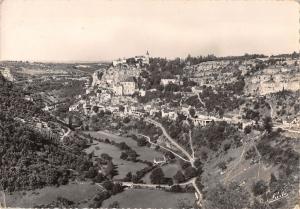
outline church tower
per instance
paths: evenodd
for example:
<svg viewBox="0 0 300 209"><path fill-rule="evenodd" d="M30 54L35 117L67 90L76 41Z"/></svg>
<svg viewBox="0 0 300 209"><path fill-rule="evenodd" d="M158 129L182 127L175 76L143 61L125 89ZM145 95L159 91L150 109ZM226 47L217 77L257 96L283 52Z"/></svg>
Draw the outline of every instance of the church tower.
<svg viewBox="0 0 300 209"><path fill-rule="evenodd" d="M150 57L149 54L148 50L147 50L145 58L145 63L149 64Z"/></svg>

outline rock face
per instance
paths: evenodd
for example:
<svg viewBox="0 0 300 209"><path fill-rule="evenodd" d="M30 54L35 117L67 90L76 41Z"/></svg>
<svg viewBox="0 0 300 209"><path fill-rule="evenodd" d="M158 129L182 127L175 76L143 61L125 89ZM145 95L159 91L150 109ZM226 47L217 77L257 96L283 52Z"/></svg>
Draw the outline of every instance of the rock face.
<svg viewBox="0 0 300 209"><path fill-rule="evenodd" d="M288 72L284 69L279 69L273 68L275 69L265 69L263 73L246 78L246 88L247 93L254 94L264 95L281 91L284 89L285 90L295 91L300 90L300 73L296 71L290 72Z"/></svg>
<svg viewBox="0 0 300 209"><path fill-rule="evenodd" d="M0 72L5 79L9 81L14 81L14 78L12 74L11 73L10 69L8 68L0 68Z"/></svg>
<svg viewBox="0 0 300 209"><path fill-rule="evenodd" d="M108 85L113 85L127 80L131 78L137 78L140 74L142 70L142 68L130 66L119 66L113 67L113 66L107 69L102 69L94 72L93 77L93 81L92 86L99 85L107 84Z"/></svg>

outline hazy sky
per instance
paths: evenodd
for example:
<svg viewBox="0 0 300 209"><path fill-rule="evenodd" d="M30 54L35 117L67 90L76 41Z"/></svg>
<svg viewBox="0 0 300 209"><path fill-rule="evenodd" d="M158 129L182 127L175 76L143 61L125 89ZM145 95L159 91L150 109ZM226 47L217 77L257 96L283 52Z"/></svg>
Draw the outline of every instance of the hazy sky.
<svg viewBox="0 0 300 209"><path fill-rule="evenodd" d="M126 0L120 1L114 0L110 1L106 0L4 0L1 6L0 35L1 60L8 60L67 61L74 60L87 61L106 60L143 54L148 50L151 56L174 57L184 57L189 54L197 56L212 53L219 56L234 55L240 55L246 53L261 53L270 54L287 53L299 50L299 5L293 1L209 1L191 0L187 1L171 0Z"/></svg>

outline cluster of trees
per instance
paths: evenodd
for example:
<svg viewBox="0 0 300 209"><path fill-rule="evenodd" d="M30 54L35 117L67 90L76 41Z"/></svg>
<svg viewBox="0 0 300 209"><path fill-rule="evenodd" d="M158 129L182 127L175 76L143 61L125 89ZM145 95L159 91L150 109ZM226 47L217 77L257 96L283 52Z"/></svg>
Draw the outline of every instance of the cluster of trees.
<svg viewBox="0 0 300 209"><path fill-rule="evenodd" d="M190 65L194 65L199 64L203 62L212 61L214 61L218 59L215 55L211 54L210 54L206 56L201 56L193 57L190 55L187 56L185 60L185 62L189 63Z"/></svg>
<svg viewBox="0 0 300 209"><path fill-rule="evenodd" d="M164 87L160 85L159 86L156 91L148 91L147 89L145 96L139 96L137 97L139 102L142 103L146 103L152 100L156 99L160 99L165 101L166 102L170 102L174 100L178 100L178 102L181 98L181 95L176 93L175 92L180 90L179 86L175 84L170 84L172 85L166 85L168 86ZM166 87L166 91L165 89Z"/></svg>
<svg viewBox="0 0 300 209"><path fill-rule="evenodd" d="M78 174L84 177L89 168L94 166L92 160L85 154L81 152L76 153L70 148L62 146L58 140L53 139L46 135L38 131L15 119L16 117L28 119L29 120L34 117L40 118L44 121L51 121L51 117L32 102L24 100L22 89L18 89L0 76L0 106L1 104L0 120L0 186L3 190L11 192L18 190L30 190L45 186L67 184L69 180Z"/></svg>
<svg viewBox="0 0 300 209"><path fill-rule="evenodd" d="M243 92L244 84L245 86L244 80L242 77L241 79L235 82L230 84L226 84L225 83L223 87L220 87L215 90L211 87L204 87L203 91L199 94L205 104L205 106L208 112L212 112L214 111L218 112L221 117L222 117L225 111L231 111L239 107L244 101L240 98L236 96L239 95Z"/></svg>
<svg viewBox="0 0 300 209"><path fill-rule="evenodd" d="M151 183L154 184L167 184L172 185L173 183L173 182L172 178L169 178L165 177L165 175L163 171L160 167L156 168L152 171L152 172L150 176Z"/></svg>
<svg viewBox="0 0 300 209"><path fill-rule="evenodd" d="M70 150L60 145L59 142L48 138L18 122L16 122L8 116L1 113L0 120L0 154L1 158L0 165L0 184L4 190L10 191L34 189L44 187L42 186L67 184L70 178L74 177L74 172L78 173L84 177L89 168L94 166L92 161L83 153L76 154Z"/></svg>
<svg viewBox="0 0 300 209"><path fill-rule="evenodd" d="M10 82L6 81L2 75L0 73L0 108L2 113L10 116L14 118L16 117L28 120L32 119L32 117L37 117L44 121L51 121L55 120L50 116L50 114L43 111L41 106L34 102L25 100L24 98L26 94L25 93L21 88L15 86Z"/></svg>
<svg viewBox="0 0 300 209"><path fill-rule="evenodd" d="M239 143L241 138L238 132L237 128L223 121L221 122L213 122L209 125L205 127L200 127L194 128L193 133L193 139L195 148L200 150L201 146L205 146L214 151L216 151L220 149L223 142L227 141L232 143L234 145L238 146L241 144Z"/></svg>
<svg viewBox="0 0 300 209"><path fill-rule="evenodd" d="M134 183L143 183L143 181L141 179L148 173L152 170L156 168L157 167L149 164L148 166L140 170L136 171L135 175L130 172L128 172L126 176L123 180L124 181L130 181Z"/></svg>
<svg viewBox="0 0 300 209"><path fill-rule="evenodd" d="M242 116L243 119L253 120L255 121L259 121L260 119L260 114L257 110L253 110L249 108L245 108L244 110L244 114Z"/></svg>
<svg viewBox="0 0 300 209"><path fill-rule="evenodd" d="M113 195L115 195L119 193L124 191L124 187L119 183L114 183L111 181L107 181L109 180L105 181L101 184L106 190L100 192L93 198L92 202L89 206L89 207L94 208L100 208L102 205L103 201L109 198ZM115 203L114 206L117 206Z"/></svg>
<svg viewBox="0 0 300 209"><path fill-rule="evenodd" d="M262 139L257 145L257 148L260 153L261 154L264 161L272 164L279 165L281 170L284 172L287 177L290 177L297 172L298 172L298 168L297 166L300 158L300 154L298 153L294 150L292 145L288 144L284 146L272 146L272 141L279 140L285 140L279 138L284 137L277 134L279 133L273 133L273 132L268 135L265 135Z"/></svg>
<svg viewBox="0 0 300 209"><path fill-rule="evenodd" d="M186 104L196 108L198 109L200 108L204 108L204 106L199 100L198 96L197 95L193 95L195 96L192 96L185 100L184 103L186 103Z"/></svg>
<svg viewBox="0 0 300 209"><path fill-rule="evenodd" d="M66 198L59 196L58 196L55 201L52 202L48 204L36 205L35 204L34 208L68 208L76 206L74 205L76 204L72 201Z"/></svg>

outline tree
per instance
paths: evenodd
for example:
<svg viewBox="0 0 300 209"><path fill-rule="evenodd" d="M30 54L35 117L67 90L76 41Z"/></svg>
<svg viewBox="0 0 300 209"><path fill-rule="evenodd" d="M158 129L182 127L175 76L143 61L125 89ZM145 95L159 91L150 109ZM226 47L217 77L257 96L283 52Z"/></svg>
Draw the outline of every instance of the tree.
<svg viewBox="0 0 300 209"><path fill-rule="evenodd" d="M188 180L189 179L197 176L197 171L194 167L190 166L188 167L184 170L185 176Z"/></svg>
<svg viewBox="0 0 300 209"><path fill-rule="evenodd" d="M114 185L112 181L107 180L103 182L102 185L105 189L111 191Z"/></svg>
<svg viewBox="0 0 300 209"><path fill-rule="evenodd" d="M252 187L252 191L255 196L258 196L263 194L266 193L266 192L268 188L267 183L262 180L260 180L255 183L254 184Z"/></svg>
<svg viewBox="0 0 300 209"><path fill-rule="evenodd" d="M128 181L126 182L132 181L132 174L133 173L129 172L126 174L126 178L125 176L124 181Z"/></svg>
<svg viewBox="0 0 300 209"><path fill-rule="evenodd" d="M115 183L112 188L112 190L111 190L113 195L114 195L123 191L124 190L122 185L118 183Z"/></svg>
<svg viewBox="0 0 300 209"><path fill-rule="evenodd" d="M247 126L244 128L244 132L245 134L249 134L251 131L251 126L247 125L249 126Z"/></svg>
<svg viewBox="0 0 300 209"><path fill-rule="evenodd" d="M67 208L74 205L74 202L63 197L59 196L57 198L56 204L55 202L56 207L65 208Z"/></svg>
<svg viewBox="0 0 300 209"><path fill-rule="evenodd" d="M101 207L103 201L108 198L110 197L110 195L108 191L103 191L99 192L96 196L95 198L94 196L93 203L88 207L97 208Z"/></svg>
<svg viewBox="0 0 300 209"><path fill-rule="evenodd" d="M179 170L180 171L176 171L178 172L173 176L175 177L173 177L176 182L177 183L181 183L185 181L185 177L183 173Z"/></svg>
<svg viewBox="0 0 300 209"><path fill-rule="evenodd" d="M176 184L178 185L175 185L171 186L170 191L173 192L178 192L176 193L182 192L182 187L181 189L180 185Z"/></svg>
<svg viewBox="0 0 300 209"><path fill-rule="evenodd" d="M112 162L113 161L109 161L107 164L107 165L104 172L106 176L112 177L114 174L114 166Z"/></svg>
<svg viewBox="0 0 300 209"><path fill-rule="evenodd" d="M126 160L128 157L128 155L124 152L122 152L120 158L121 159Z"/></svg>
<svg viewBox="0 0 300 209"><path fill-rule="evenodd" d="M120 208L119 202L117 201L112 202L114 203L109 204L108 208Z"/></svg>
<svg viewBox="0 0 300 209"><path fill-rule="evenodd" d="M106 153L102 153L101 156L101 158L108 161L112 160L112 157L110 156Z"/></svg>
<svg viewBox="0 0 300 209"><path fill-rule="evenodd" d="M194 165L197 169L202 169L202 164L200 159L198 157L196 160L195 158Z"/></svg>
<svg viewBox="0 0 300 209"><path fill-rule="evenodd" d="M225 161L222 161L218 163L218 167L223 170L224 170L228 167L227 166Z"/></svg>
<svg viewBox="0 0 300 209"><path fill-rule="evenodd" d="M123 122L127 124L128 123L130 122L130 118L129 117L125 117L123 120Z"/></svg>
<svg viewBox="0 0 300 209"><path fill-rule="evenodd" d="M272 131L273 126L271 117L268 116L264 118L263 123L264 129L269 133L273 132Z"/></svg>
<svg viewBox="0 0 300 209"><path fill-rule="evenodd" d="M143 138L139 138L138 140L137 138L137 145L140 146L146 146L147 142L147 140Z"/></svg>
<svg viewBox="0 0 300 209"><path fill-rule="evenodd" d="M126 111L125 110L125 107L122 105L119 106L119 111L122 112Z"/></svg>
<svg viewBox="0 0 300 209"><path fill-rule="evenodd" d="M97 174L98 172L96 168L92 167L90 167L86 173L85 177L88 178L94 178Z"/></svg>
<svg viewBox="0 0 300 209"><path fill-rule="evenodd" d="M98 113L99 109L99 107L97 106L93 106L92 108L93 112Z"/></svg>
<svg viewBox="0 0 300 209"><path fill-rule="evenodd" d="M125 142L121 142L118 146L121 150L130 150L131 149Z"/></svg>
<svg viewBox="0 0 300 209"><path fill-rule="evenodd" d="M162 169L160 168L155 168L157 169L153 170L150 176L151 183L154 184L162 184L164 183L164 179L165 177Z"/></svg>
<svg viewBox="0 0 300 209"><path fill-rule="evenodd" d="M94 179L94 182L99 183L101 183L105 178L103 174L98 172Z"/></svg>
<svg viewBox="0 0 300 209"><path fill-rule="evenodd" d="M194 108L190 108L189 110L189 114L192 115L190 116L194 118L196 114L196 112Z"/></svg>

